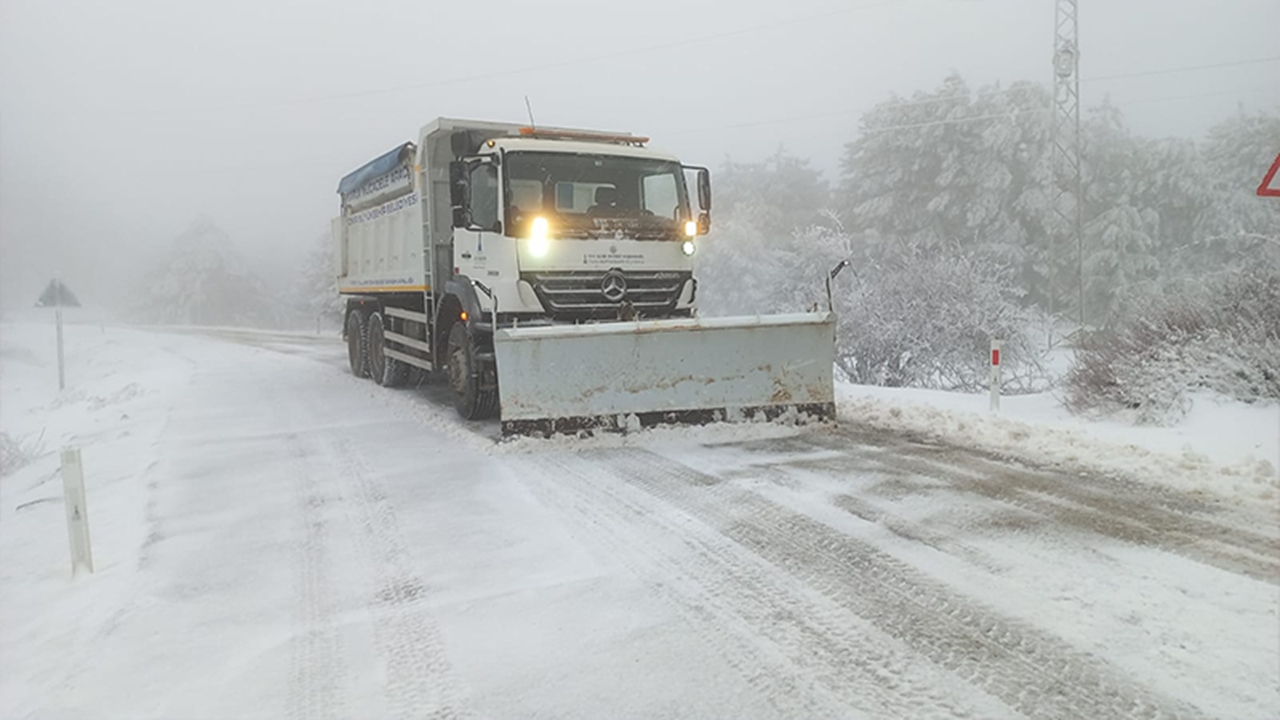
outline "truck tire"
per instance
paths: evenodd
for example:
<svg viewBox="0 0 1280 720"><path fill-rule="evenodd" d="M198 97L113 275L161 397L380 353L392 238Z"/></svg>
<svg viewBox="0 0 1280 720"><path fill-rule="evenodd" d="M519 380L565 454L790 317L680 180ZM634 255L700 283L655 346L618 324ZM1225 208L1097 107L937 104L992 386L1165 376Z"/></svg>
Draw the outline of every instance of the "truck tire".
<svg viewBox="0 0 1280 720"><path fill-rule="evenodd" d="M386 387L396 387L403 384L410 366L394 358L386 356L384 352L386 345L386 321L382 313L376 312L369 316L366 333L367 341L368 374L378 385Z"/></svg>
<svg viewBox="0 0 1280 720"><path fill-rule="evenodd" d="M479 370L476 364L476 349L470 333L464 323L454 323L449 333L447 356L449 384L455 395L455 407L463 418L469 420L478 420L492 416L496 410L497 402L496 389L481 390L479 386Z"/></svg>
<svg viewBox="0 0 1280 720"><path fill-rule="evenodd" d="M348 347L349 364L352 374L362 378L368 376L368 327L363 313L358 309L351 309L348 314L345 327L345 331Z"/></svg>

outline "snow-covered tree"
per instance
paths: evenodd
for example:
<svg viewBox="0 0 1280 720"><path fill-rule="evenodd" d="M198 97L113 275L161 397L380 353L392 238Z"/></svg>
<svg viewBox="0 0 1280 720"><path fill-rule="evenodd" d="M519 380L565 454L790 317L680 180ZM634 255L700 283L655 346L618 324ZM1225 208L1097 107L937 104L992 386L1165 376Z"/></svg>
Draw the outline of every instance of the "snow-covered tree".
<svg viewBox="0 0 1280 720"><path fill-rule="evenodd" d="M304 260L303 271L294 294L298 311L308 322L317 321L321 324L330 327L341 327L345 305L344 299L338 294L334 264L334 249L330 235L325 234L318 237Z"/></svg>
<svg viewBox="0 0 1280 720"><path fill-rule="evenodd" d="M1044 112L1049 100L1044 88L1031 83L985 87L974 93L958 75L946 78L938 89L904 98L894 97L869 111L860 121L858 138L847 145L839 202L852 232L870 231L920 249L958 247L983 253L1015 269L1018 281L1032 292L1031 300L1042 301L1047 289L1049 200L1049 131Z"/></svg>
<svg viewBox="0 0 1280 720"><path fill-rule="evenodd" d="M800 310L789 288L788 264L797 252L808 252L808 248L796 247L793 233L818 221L829 197L829 191L819 172L809 166L808 162L779 151L761 163L728 163L715 175L716 209L712 233L700 243L697 265L699 280L699 304L704 315L719 315Z"/></svg>
<svg viewBox="0 0 1280 720"><path fill-rule="evenodd" d="M1200 220L1194 246L1185 249L1184 253L1200 265L1235 266L1248 265L1261 261L1280 268L1280 199L1257 196L1255 191L1264 174L1280 152L1280 114L1248 114L1241 112L1211 129L1203 147L1208 183L1206 189L1208 205Z"/></svg>
<svg viewBox="0 0 1280 720"><path fill-rule="evenodd" d="M755 220L763 233L772 237L787 237L797 228L806 227L819 220L820 211L829 205L830 191L820 172L810 166L808 161L788 154L780 149L760 163L740 163L729 160L716 172L715 189L718 212L726 212L731 216L739 206L753 208L756 213Z"/></svg>
<svg viewBox="0 0 1280 720"><path fill-rule="evenodd" d="M1107 102L1091 111L1082 129L1085 140L1082 162L1084 199L1082 232L1086 314L1095 323L1111 311L1116 289L1152 279L1159 269L1157 239L1160 212L1150 204L1156 198L1137 195L1154 167L1144 159L1148 148L1129 132L1118 109ZM1079 272L1080 255L1074 247L1059 255L1075 267L1063 274L1070 278ZM1066 305L1074 308L1079 301L1073 297Z"/></svg>
<svg viewBox="0 0 1280 720"><path fill-rule="evenodd" d="M257 326L276 326L282 314L278 301L268 290L266 285L250 268L235 249L227 235L208 217L200 217L173 241L169 253L149 270L141 281L133 306L133 315L142 322L170 324Z"/></svg>
<svg viewBox="0 0 1280 720"><path fill-rule="evenodd" d="M718 216L712 233L700 243L696 264L699 286L699 307L703 315L727 315L774 312L781 306L779 284L782 280L782 263L790 245L790 234L771 235L766 229L768 208L757 205L744 204L733 206Z"/></svg>

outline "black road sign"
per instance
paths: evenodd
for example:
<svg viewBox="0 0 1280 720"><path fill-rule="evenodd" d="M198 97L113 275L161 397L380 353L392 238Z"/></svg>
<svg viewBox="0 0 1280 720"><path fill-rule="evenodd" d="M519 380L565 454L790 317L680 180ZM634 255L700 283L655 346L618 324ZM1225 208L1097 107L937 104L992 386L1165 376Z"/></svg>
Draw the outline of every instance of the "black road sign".
<svg viewBox="0 0 1280 720"><path fill-rule="evenodd" d="M69 307L80 307L79 301L66 285L57 279L53 279L43 292L37 302L35 307L46 308Z"/></svg>

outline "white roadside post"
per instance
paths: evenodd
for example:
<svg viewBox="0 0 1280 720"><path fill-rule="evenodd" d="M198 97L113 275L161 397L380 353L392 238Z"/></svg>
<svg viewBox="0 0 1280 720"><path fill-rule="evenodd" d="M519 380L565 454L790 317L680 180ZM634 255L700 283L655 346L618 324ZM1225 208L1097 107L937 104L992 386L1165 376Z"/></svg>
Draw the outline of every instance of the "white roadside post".
<svg viewBox="0 0 1280 720"><path fill-rule="evenodd" d="M991 342L990 359L990 408L991 412L999 412L1000 404L1001 368L1001 341L993 338Z"/></svg>
<svg viewBox="0 0 1280 720"><path fill-rule="evenodd" d="M62 472L64 487L64 504L66 509L71 555L73 577L82 566L92 574L93 568L83 470L79 448L64 448L61 454Z"/></svg>

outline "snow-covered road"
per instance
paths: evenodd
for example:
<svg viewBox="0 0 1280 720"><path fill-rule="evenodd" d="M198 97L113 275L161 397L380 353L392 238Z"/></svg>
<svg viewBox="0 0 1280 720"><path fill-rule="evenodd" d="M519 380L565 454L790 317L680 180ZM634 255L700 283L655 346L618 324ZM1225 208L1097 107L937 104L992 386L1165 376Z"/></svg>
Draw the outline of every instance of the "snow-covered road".
<svg viewBox="0 0 1280 720"><path fill-rule="evenodd" d="M229 330L157 334L123 329L71 328L68 392L52 391L44 326L6 325L0 338L0 429L31 442L43 428L46 452L0 481L0 717L874 717L1272 717L1280 701L1280 517L1130 481L1036 469L853 426L802 429L735 426L645 432L635 436L495 443L496 424L462 424L433 387L390 392L345 373L344 347L335 339ZM83 446L97 573L70 579L55 451L64 442Z"/></svg>

